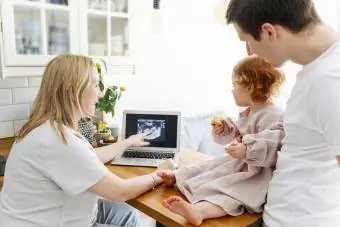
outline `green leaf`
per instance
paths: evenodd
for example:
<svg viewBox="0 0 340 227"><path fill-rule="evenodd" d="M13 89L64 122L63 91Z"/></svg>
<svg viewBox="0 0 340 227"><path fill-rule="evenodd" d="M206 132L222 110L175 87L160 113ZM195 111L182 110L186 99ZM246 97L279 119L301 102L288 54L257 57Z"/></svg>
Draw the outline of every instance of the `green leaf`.
<svg viewBox="0 0 340 227"><path fill-rule="evenodd" d="M99 61L100 59L103 64L105 68L105 72L107 72L107 68L108 70L106 62L104 59L100 58L99 57Z"/></svg>
<svg viewBox="0 0 340 227"><path fill-rule="evenodd" d="M104 88L104 84L102 80L100 78L99 83L99 87L101 92L103 92L105 87Z"/></svg>
<svg viewBox="0 0 340 227"><path fill-rule="evenodd" d="M114 87L108 87L107 89L107 93L108 92L110 97L116 97L116 93L114 89L112 88Z"/></svg>

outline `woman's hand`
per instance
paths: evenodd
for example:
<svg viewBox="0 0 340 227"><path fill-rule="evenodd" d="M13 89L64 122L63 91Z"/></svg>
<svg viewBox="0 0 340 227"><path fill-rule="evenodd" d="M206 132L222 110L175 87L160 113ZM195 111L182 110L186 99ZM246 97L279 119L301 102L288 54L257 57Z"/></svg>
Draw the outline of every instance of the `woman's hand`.
<svg viewBox="0 0 340 227"><path fill-rule="evenodd" d="M225 149L226 153L227 153L231 156L238 159L244 159L246 155L246 146L242 143L235 141L234 141Z"/></svg>
<svg viewBox="0 0 340 227"><path fill-rule="evenodd" d="M124 140L126 141L124 142L128 142L127 143L130 148L131 146L136 147L147 146L151 143L144 141L144 137L150 133L142 133L140 134L136 134L131 136Z"/></svg>

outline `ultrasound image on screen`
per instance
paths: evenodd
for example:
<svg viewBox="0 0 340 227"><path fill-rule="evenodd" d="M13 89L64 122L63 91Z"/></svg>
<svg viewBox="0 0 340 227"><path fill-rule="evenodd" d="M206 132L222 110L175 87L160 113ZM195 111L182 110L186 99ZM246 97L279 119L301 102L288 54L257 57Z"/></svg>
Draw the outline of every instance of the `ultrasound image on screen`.
<svg viewBox="0 0 340 227"><path fill-rule="evenodd" d="M138 119L137 122L137 133L147 133L147 134L144 138L144 140L149 141L157 141L161 142L165 141L166 137L166 122L165 120L147 119Z"/></svg>
<svg viewBox="0 0 340 227"><path fill-rule="evenodd" d="M176 148L177 146L177 140L178 122L179 120L177 115L150 114L136 113L127 113L125 121L125 133L124 138L128 138L130 136L138 133L142 133L144 131L150 133L144 139L150 143L149 147L153 147Z"/></svg>

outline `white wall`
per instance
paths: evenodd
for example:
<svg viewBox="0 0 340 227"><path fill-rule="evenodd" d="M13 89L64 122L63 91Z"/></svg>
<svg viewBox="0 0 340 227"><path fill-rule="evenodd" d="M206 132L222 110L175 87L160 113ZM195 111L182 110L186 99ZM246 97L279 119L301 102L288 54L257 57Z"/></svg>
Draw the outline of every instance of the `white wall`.
<svg viewBox="0 0 340 227"><path fill-rule="evenodd" d="M21 127L26 121L28 119L30 107L35 98L39 88L41 80L41 77L30 77L28 78L14 78L10 79L0 80L0 138L9 137L13 136L16 131L21 128Z"/></svg>
<svg viewBox="0 0 340 227"><path fill-rule="evenodd" d="M215 8L220 1L206 0L162 0L161 5L163 12L162 34L151 34L150 24L151 4L145 4L145 1L140 1L135 19L139 25L138 34L134 34L138 39L138 50L137 65L138 75L125 78L119 78L112 76L109 80L109 84L118 83L126 86L127 90L116 110L125 109L157 109L180 110L186 116L208 113L217 110L224 110L233 115L237 113L231 93L231 71L234 64L245 55L243 44L239 41L233 28L216 23L214 16ZM114 121L118 121L122 118L117 114Z"/></svg>

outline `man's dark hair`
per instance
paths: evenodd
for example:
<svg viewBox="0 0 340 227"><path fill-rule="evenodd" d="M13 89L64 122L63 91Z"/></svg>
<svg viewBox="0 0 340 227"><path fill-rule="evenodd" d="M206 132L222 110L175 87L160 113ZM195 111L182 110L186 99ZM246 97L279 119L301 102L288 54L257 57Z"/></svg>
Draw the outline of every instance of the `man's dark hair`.
<svg viewBox="0 0 340 227"><path fill-rule="evenodd" d="M311 25L321 21L320 17L316 11L313 0L230 0L226 15L227 24L232 23L236 24L245 32L253 36L253 38L259 41L260 39L261 26L265 23L275 24L284 27L294 33L298 33L305 29Z"/></svg>

